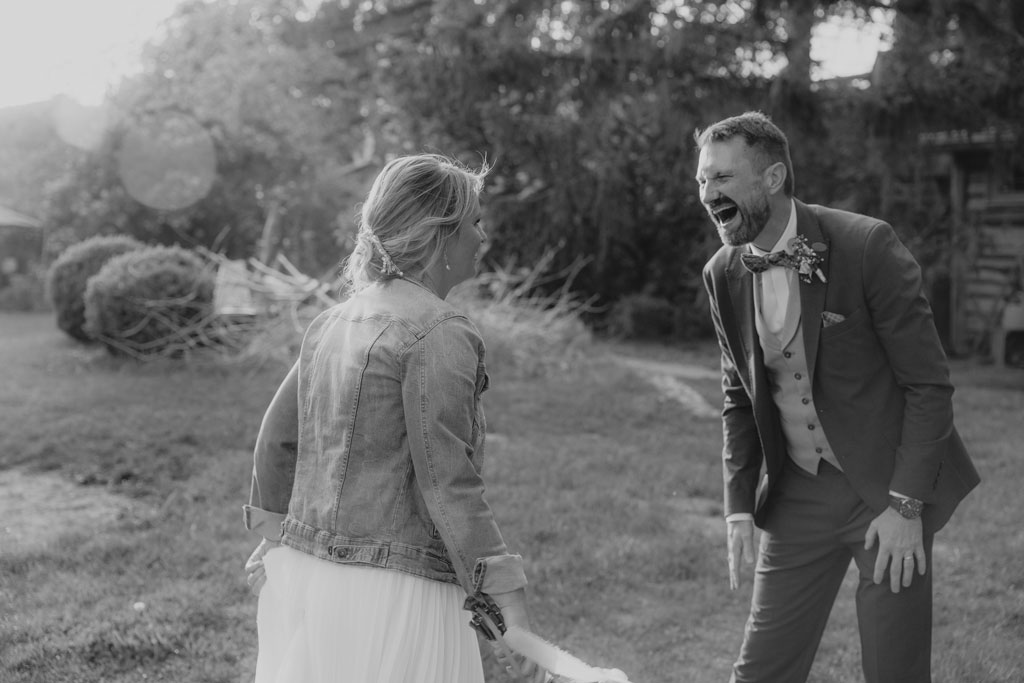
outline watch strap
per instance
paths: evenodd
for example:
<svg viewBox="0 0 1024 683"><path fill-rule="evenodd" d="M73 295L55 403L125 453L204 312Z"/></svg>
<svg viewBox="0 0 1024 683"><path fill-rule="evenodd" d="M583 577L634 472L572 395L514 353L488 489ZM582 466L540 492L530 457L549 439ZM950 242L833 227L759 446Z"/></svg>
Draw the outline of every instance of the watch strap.
<svg viewBox="0 0 1024 683"><path fill-rule="evenodd" d="M889 505L902 516L907 519L917 519L921 515L924 505L923 501L907 497L903 497L890 494L889 499Z"/></svg>

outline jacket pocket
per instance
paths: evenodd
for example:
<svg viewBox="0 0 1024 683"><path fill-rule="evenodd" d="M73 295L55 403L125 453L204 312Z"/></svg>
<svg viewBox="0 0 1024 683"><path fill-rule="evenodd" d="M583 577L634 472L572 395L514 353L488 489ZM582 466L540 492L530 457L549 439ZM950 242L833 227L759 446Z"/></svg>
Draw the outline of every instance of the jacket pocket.
<svg viewBox="0 0 1024 683"><path fill-rule="evenodd" d="M863 307L860 307L850 314L841 322L822 328L820 336L822 340L833 339L846 333L858 327L865 327L868 320L867 310Z"/></svg>

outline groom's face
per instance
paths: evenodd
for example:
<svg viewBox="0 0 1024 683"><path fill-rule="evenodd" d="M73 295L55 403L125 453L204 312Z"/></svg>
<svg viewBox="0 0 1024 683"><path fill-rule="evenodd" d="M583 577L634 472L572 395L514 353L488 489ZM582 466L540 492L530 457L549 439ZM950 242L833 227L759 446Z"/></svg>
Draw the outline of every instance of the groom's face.
<svg viewBox="0 0 1024 683"><path fill-rule="evenodd" d="M718 230L722 242L727 245L736 246L752 242L767 224L771 214L768 191L765 185L763 174L755 169L756 157L753 151L742 138L736 137L727 140L707 143L700 151L696 177L699 187L701 201Z"/></svg>

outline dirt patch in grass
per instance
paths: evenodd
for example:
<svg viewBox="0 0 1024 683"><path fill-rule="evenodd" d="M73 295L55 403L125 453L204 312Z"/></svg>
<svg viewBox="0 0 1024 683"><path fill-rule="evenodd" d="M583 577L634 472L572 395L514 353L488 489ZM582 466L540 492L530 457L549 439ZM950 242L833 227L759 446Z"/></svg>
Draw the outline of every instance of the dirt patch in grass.
<svg viewBox="0 0 1024 683"><path fill-rule="evenodd" d="M53 473L31 473L14 469L0 471L0 548L4 553L32 551L40 549L64 533L83 532L105 527L129 515L137 515L145 511L148 506L138 501L119 496L100 488L77 485Z"/></svg>

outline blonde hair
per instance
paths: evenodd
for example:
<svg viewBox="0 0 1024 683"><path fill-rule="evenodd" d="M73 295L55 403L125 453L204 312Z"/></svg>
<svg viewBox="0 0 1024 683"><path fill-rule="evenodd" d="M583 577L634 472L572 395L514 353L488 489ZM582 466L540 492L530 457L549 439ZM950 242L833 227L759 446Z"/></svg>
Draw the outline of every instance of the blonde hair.
<svg viewBox="0 0 1024 683"><path fill-rule="evenodd" d="M443 253L448 241L456 232L459 226L475 210L484 179L489 169L486 163L478 170L473 170L453 159L435 153L399 157L387 163L378 175L360 209L356 245L344 264L343 273L352 291L358 291L375 282L421 273L430 267Z"/></svg>

